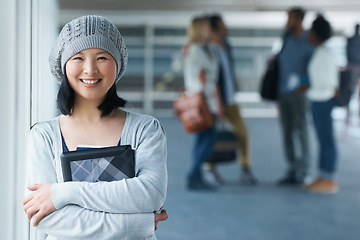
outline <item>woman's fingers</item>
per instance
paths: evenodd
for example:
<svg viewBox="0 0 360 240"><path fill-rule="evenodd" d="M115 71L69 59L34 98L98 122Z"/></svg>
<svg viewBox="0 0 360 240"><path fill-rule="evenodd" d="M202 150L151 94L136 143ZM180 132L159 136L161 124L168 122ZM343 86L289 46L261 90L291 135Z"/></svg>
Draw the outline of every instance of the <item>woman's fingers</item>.
<svg viewBox="0 0 360 240"><path fill-rule="evenodd" d="M35 184L27 186L28 189L32 191L35 191L42 187L43 184Z"/></svg>
<svg viewBox="0 0 360 240"><path fill-rule="evenodd" d="M46 215L46 211L41 211L41 210L35 214L33 218L33 226L37 226L37 225L42 218Z"/></svg>
<svg viewBox="0 0 360 240"><path fill-rule="evenodd" d="M33 206L34 205L30 199L27 203L26 201L26 203L23 207L24 211L27 212L29 208Z"/></svg>
<svg viewBox="0 0 360 240"><path fill-rule="evenodd" d="M30 194L26 195L23 199L23 206L24 206L33 198L33 194Z"/></svg>
<svg viewBox="0 0 360 240"><path fill-rule="evenodd" d="M158 223L161 221L164 221L168 219L168 215L166 211L167 210L162 209L160 213L155 213L155 229L156 231L158 227Z"/></svg>
<svg viewBox="0 0 360 240"><path fill-rule="evenodd" d="M46 206L32 205L33 204L31 200L26 206L26 210L25 211L27 215L28 220L31 221L32 217L33 218L32 222L33 226L37 226L37 225L41 219L52 211L48 209L47 208Z"/></svg>
<svg viewBox="0 0 360 240"><path fill-rule="evenodd" d="M33 192L24 197L23 202L24 211L25 211L29 220L33 218L32 222L35 227L41 219L48 214L56 210L56 209L52 201L51 190L51 188L52 184L35 184L27 187L29 190L33 191Z"/></svg>
<svg viewBox="0 0 360 240"><path fill-rule="evenodd" d="M25 212L26 212L28 220L30 221L33 215L39 211L38 207L34 206L30 206Z"/></svg>
<svg viewBox="0 0 360 240"><path fill-rule="evenodd" d="M159 221L164 221L168 219L168 215L166 210L164 209L162 209L160 214L160 218Z"/></svg>
<svg viewBox="0 0 360 240"><path fill-rule="evenodd" d="M23 205L28 204L26 203L33 199L34 195L34 193L31 193L27 195L23 198ZM43 184L35 184L27 186L28 189L32 191L35 191L42 187Z"/></svg>

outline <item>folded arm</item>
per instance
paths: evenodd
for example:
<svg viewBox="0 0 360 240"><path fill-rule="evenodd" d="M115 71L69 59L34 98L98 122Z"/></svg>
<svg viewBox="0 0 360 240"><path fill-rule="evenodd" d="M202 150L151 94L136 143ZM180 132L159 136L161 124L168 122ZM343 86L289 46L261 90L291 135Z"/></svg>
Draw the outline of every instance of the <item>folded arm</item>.
<svg viewBox="0 0 360 240"><path fill-rule="evenodd" d="M64 239L112 239L117 238L122 239L127 236L132 236L139 239L148 238L154 235L155 224L154 213L150 212L146 212L134 214L121 214L107 213L102 210L97 211L86 209L80 206L69 204L51 213L50 212L41 220L36 228L31 227L31 231L39 230L54 237ZM57 179L54 153L52 145L51 131L45 131L41 128L35 127L30 133L28 149L27 168L27 185L31 185L36 183L47 184L57 183ZM27 190L25 199L31 193ZM33 221L36 214L31 215ZM113 197L113 201L117 200Z"/></svg>
<svg viewBox="0 0 360 240"><path fill-rule="evenodd" d="M35 228L41 231L56 238L63 239L129 239L145 239L153 237L155 227L154 222L155 222L153 213L132 214L113 214L88 210L75 205L68 205L63 208L52 213L44 217Z"/></svg>
<svg viewBox="0 0 360 240"><path fill-rule="evenodd" d="M119 180L121 181L91 183L87 182L75 182L57 183L52 186L52 197L57 210L68 204L74 204L96 211L103 211L111 213L137 213L158 211L163 205L165 200L167 184L167 178L166 161L167 153L166 138L163 130L159 122L155 118L137 130L138 142L135 151L135 159L136 165L135 169L136 175L134 178Z"/></svg>

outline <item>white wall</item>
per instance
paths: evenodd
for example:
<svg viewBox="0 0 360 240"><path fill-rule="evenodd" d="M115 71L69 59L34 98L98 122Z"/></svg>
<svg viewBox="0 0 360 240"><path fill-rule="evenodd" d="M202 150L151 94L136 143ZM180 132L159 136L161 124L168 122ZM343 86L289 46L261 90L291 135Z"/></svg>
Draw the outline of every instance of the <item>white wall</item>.
<svg viewBox="0 0 360 240"><path fill-rule="evenodd" d="M32 106L32 111L31 120L32 124L39 121L48 120L56 115L57 115L56 104L57 89L60 86L51 74L49 66L48 57L51 49L56 40L59 32L58 15L58 5L56 0L33 0L32 19L32 59L31 57L32 65L32 94L31 98L33 103Z"/></svg>
<svg viewBox="0 0 360 240"><path fill-rule="evenodd" d="M58 9L56 0L13 0L13 1L0 1L0 31L3 35L0 39L0 51L1 55L0 64L1 81L0 96L0 107L1 111L0 124L0 185L2 194L0 198L1 217L0 222L0 239L9 240L22 240L28 238L28 223L22 208L22 202L25 184L26 150L28 133L31 125L36 121L47 119L54 116L56 112L55 100L56 96L56 82L50 75L47 62L49 45L53 43L57 30L57 13Z"/></svg>
<svg viewBox="0 0 360 240"><path fill-rule="evenodd" d="M0 22L5 23L5 22L9 23L8 27L4 24L0 24L0 32L5 33L1 40L0 48L1 58L0 70L1 74L0 103L1 114L0 121L0 133L1 137L0 146L0 179L1 189L3 193L0 199L1 212L3 216L0 219L0 239L12 239L12 231L8 231L9 227L13 227L14 218L13 217L13 212L14 206L13 197L14 193L13 188L14 183L10 180L14 171L14 163L13 161L15 152L13 148L14 138L15 133L13 124L14 118L14 102L9 100L14 99L15 91L15 73L14 69L15 63L15 56L9 49L15 49L15 38L16 30L14 27L16 23L10 24L15 21L15 16L16 3L12 1L10 2L0 1Z"/></svg>

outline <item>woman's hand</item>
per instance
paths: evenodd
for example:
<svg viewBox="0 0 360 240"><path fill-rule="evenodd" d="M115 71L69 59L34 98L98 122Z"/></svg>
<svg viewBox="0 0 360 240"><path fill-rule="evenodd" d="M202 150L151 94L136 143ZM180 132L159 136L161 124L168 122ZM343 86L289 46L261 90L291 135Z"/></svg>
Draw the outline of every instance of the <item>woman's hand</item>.
<svg viewBox="0 0 360 240"><path fill-rule="evenodd" d="M298 87L296 91L297 94L300 95L304 94L309 88L311 86L307 85L303 85L303 86Z"/></svg>
<svg viewBox="0 0 360 240"><path fill-rule="evenodd" d="M26 213L29 220L30 221L33 215L36 214L33 219L33 225L36 226L41 219L45 216L51 213L56 210L55 206L54 206L52 198L51 191L52 184L35 184L27 187L29 190L34 191L23 198L23 205L25 213Z"/></svg>
<svg viewBox="0 0 360 240"><path fill-rule="evenodd" d="M207 79L206 72L204 68L203 67L200 71L198 78L201 84L204 86L206 85Z"/></svg>
<svg viewBox="0 0 360 240"><path fill-rule="evenodd" d="M184 58L187 54L190 46L190 43L186 43L183 47L182 50L182 55Z"/></svg>
<svg viewBox="0 0 360 240"><path fill-rule="evenodd" d="M158 227L158 223L161 221L164 221L168 219L168 215L166 211L167 210L162 209L160 213L154 213L155 217L155 229L156 231Z"/></svg>

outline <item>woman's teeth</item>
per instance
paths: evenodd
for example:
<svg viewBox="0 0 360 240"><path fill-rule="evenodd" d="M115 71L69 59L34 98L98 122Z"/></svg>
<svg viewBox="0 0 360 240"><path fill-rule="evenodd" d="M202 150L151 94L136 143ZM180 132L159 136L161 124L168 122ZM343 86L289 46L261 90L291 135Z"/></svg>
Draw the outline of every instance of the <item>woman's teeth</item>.
<svg viewBox="0 0 360 240"><path fill-rule="evenodd" d="M82 83L83 82L86 84L95 84L99 82L101 80L86 80L82 79Z"/></svg>

